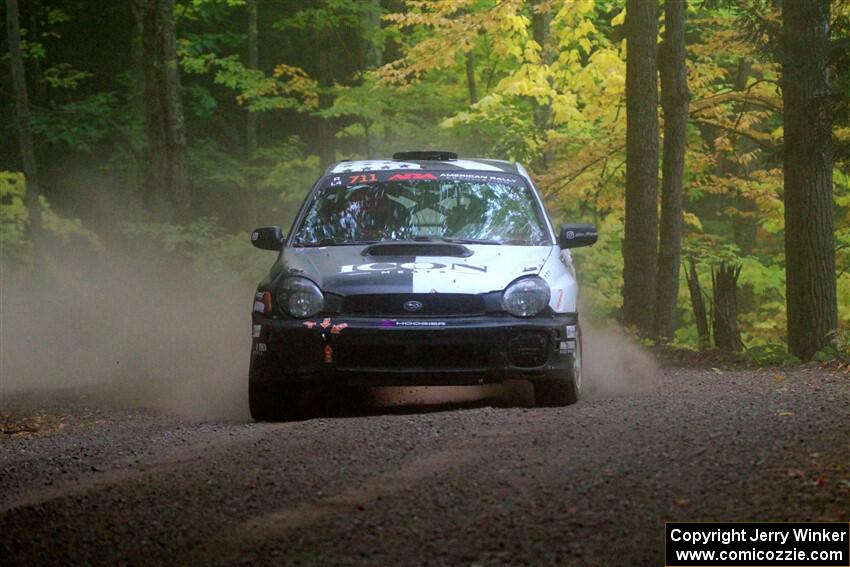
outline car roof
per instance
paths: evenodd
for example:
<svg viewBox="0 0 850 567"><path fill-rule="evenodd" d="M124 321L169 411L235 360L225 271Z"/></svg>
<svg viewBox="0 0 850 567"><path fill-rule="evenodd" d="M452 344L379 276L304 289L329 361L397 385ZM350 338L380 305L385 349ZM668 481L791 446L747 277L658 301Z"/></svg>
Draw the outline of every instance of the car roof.
<svg viewBox="0 0 850 567"><path fill-rule="evenodd" d="M451 171L466 171L491 172L521 174L517 164L508 161L482 158L462 158L445 160L427 159L401 159L380 158L368 160L347 160L336 163L326 170L325 175L373 171L408 170Z"/></svg>

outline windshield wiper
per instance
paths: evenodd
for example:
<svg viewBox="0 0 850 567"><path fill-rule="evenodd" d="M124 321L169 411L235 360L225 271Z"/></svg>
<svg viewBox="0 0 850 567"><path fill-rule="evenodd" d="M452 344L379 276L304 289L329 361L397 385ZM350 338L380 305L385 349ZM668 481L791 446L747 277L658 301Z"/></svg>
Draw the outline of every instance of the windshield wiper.
<svg viewBox="0 0 850 567"><path fill-rule="evenodd" d="M492 245L503 245L502 241L490 239L483 239L463 238L453 237L442 236L438 237L433 237L435 240L458 244L469 244Z"/></svg>
<svg viewBox="0 0 850 567"><path fill-rule="evenodd" d="M370 245L379 242L375 240L350 240L346 241L337 239L326 238L315 242L297 242L293 243L293 246L298 247L316 247L339 246Z"/></svg>
<svg viewBox="0 0 850 567"><path fill-rule="evenodd" d="M482 239L460 238L444 236L434 236L423 235L416 236L411 239L364 240L342 240L330 238L326 238L315 242L297 242L293 243L293 247L312 247L345 246L399 243L422 242L445 242L455 244L504 245L503 241L488 239Z"/></svg>

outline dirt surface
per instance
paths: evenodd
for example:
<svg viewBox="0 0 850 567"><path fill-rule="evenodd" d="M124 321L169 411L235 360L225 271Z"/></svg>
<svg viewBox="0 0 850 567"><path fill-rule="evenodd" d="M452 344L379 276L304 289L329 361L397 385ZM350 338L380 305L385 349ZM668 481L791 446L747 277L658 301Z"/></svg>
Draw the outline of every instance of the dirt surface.
<svg viewBox="0 0 850 567"><path fill-rule="evenodd" d="M436 565L479 564L662 565L664 522L674 520L850 520L850 373L844 368L799 367L780 369L663 369L651 390L619 396L601 395L562 409L502 407L489 401L388 407L375 403L337 414L296 423L195 422L142 408L103 392L64 392L47 399L20 394L3 400L0 441L0 564L301 564Z"/></svg>

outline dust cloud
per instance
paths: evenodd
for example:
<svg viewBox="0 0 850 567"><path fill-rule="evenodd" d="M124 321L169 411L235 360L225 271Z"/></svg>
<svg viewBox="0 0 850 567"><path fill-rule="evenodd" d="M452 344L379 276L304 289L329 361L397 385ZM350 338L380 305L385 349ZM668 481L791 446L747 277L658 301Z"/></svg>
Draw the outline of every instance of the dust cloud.
<svg viewBox="0 0 850 567"><path fill-rule="evenodd" d="M190 267L174 261L170 266L148 254L118 254L114 252L81 257L50 258L43 278L36 282L6 265L0 268L0 401L20 392L50 395L66 390L92 388L113 394L116 403L138 403L197 419L247 419L247 368L250 350L250 310L253 293L252 285L234 275L220 274L203 281Z"/></svg>
<svg viewBox="0 0 850 567"><path fill-rule="evenodd" d="M613 324L605 324L582 322L583 356L583 398L595 398L634 393L645 391L655 388L657 384L658 365L652 354L645 349Z"/></svg>
<svg viewBox="0 0 850 567"><path fill-rule="evenodd" d="M652 354L613 324L582 322L583 342L583 373L582 398L590 399L637 393L655 388L658 366ZM492 384L479 386L399 388L382 388L373 394L372 399L385 407L409 405L438 406L448 404L485 403L500 406L530 406L534 404L533 389L528 381L510 381L503 384Z"/></svg>
<svg viewBox="0 0 850 567"><path fill-rule="evenodd" d="M164 261L153 252L82 254L50 259L45 277L34 283L9 266L0 266L0 403L19 392L44 393L54 397L67 389L94 388L113 396L116 403L141 404L194 419L247 419L247 376L250 347L250 315L255 277L225 272L203 277L184 262ZM651 355L616 329L584 324L584 398L632 393L653 387L656 366ZM471 387L391 388L375 390L370 397L378 406L461 404L483 400L496 405L532 405L533 397L529 383L513 382L502 385ZM256 264L264 269L272 262L270 255L251 249L246 240L245 253L256 255Z"/></svg>

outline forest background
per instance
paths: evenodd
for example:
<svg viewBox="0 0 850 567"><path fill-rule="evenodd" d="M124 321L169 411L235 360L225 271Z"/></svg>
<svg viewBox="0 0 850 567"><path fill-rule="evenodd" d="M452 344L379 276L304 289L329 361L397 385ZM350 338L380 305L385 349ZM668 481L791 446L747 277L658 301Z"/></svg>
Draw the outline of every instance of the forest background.
<svg viewBox="0 0 850 567"><path fill-rule="evenodd" d="M625 0L310 0L131 0L124 2L89 0L7 0L0 84L0 243L5 280L22 278L57 258L85 261L145 243L163 259L209 281L233 272L252 284L267 270L269 259L249 252L248 232L257 225L288 225L315 178L336 159L383 157L404 149L447 149L466 155L518 160L530 169L556 222L594 222L601 230L598 245L576 252L584 309L600 320L619 320L646 339L695 349L719 342L715 322L730 311L716 305L718 277L741 269L733 291L736 340L726 346L757 362L789 362L786 274L786 220L806 211L786 211L784 171L791 157L784 134L787 92L783 93L783 63L788 66L787 13L773 0L629 0L629 8L650 6L643 34L659 57L646 70L653 79L661 66L661 94L653 106L655 119L645 123L658 144L665 144L664 65L672 62L665 12L672 3L682 7L683 67L686 77L681 226L673 237L681 243L670 332L661 332L624 314L624 265L627 171L627 13ZM826 10L826 43L810 45L812 60L822 60L830 79L817 117L828 111L830 200L827 210L835 268L832 307L837 310L837 329L811 349L790 348L803 358L830 359L850 352L850 2L812 0ZM14 81L16 56L23 72L32 145L31 165L19 144L21 97ZM661 180L663 160L660 150L651 159L651 175ZM699 329L698 297L706 304L708 328ZM649 195L655 213L667 187L662 179L660 195Z"/></svg>

